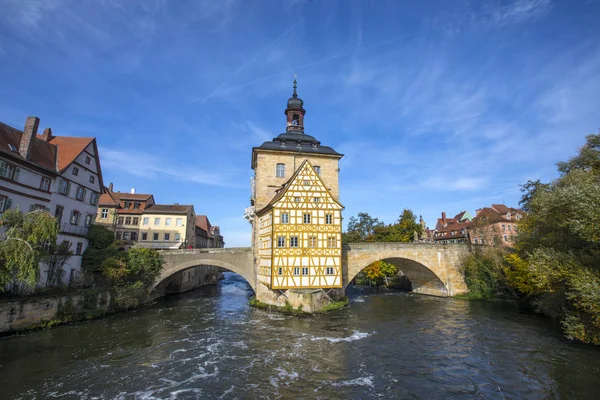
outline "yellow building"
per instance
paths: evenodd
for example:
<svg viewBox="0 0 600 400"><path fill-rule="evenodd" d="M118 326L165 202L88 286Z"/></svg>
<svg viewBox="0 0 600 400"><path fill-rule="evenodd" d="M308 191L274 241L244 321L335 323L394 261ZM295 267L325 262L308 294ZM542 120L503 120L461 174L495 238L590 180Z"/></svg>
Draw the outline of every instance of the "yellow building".
<svg viewBox="0 0 600 400"><path fill-rule="evenodd" d="M258 280L257 285L257 299L275 304L278 295L273 290L332 288L342 288L341 244L342 222L341 212L344 208L339 201L338 164L343 155L338 153L330 147L324 146L312 136L305 134L303 101L297 97L295 80L293 95L289 100L285 112L287 119L287 131L258 147L253 147L252 166L254 173L251 207L245 215L253 224L253 242Z"/></svg>
<svg viewBox="0 0 600 400"><path fill-rule="evenodd" d="M139 238L136 247L140 247L160 249L176 249L193 247L195 243L195 222L196 218L193 205L165 204L153 204L145 209L140 222L139 233Z"/></svg>

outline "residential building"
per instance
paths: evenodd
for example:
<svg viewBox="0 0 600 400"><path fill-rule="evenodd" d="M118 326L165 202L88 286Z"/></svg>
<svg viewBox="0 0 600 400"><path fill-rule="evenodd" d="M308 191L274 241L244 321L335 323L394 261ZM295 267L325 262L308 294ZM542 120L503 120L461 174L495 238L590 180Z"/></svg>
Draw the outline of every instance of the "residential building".
<svg viewBox="0 0 600 400"><path fill-rule="evenodd" d="M36 117L28 117L23 130L0 123L0 214L9 208L18 208L25 212L38 209L46 210L56 217L60 227L58 243L66 242L73 254L63 267L64 274L61 280L65 283L73 283L78 280L81 269L81 256L88 245L87 230L94 223L99 199L103 186L101 167L95 138L54 136L50 128L45 129L42 135L37 134L40 119ZM39 285L44 286L47 282L47 266L41 263Z"/></svg>
<svg viewBox="0 0 600 400"><path fill-rule="evenodd" d="M98 224L106 227L114 232L116 239L120 240L129 241L133 244L140 240L139 237L140 226L144 221L143 213L147 208L152 206L155 202L152 194L139 194L132 188L130 192L114 192L112 182L101 196L96 220Z"/></svg>
<svg viewBox="0 0 600 400"><path fill-rule="evenodd" d="M343 156L330 147L324 146L312 136L305 134L303 101L297 96L296 81L294 81L293 95L288 101L285 113L287 120L287 130L272 140L252 149L252 166L254 173L251 207L246 210L246 217L253 225L253 245L258 273L257 296L262 301L272 301L278 289L342 288L341 241L341 212L343 208L339 201L338 177L340 160Z"/></svg>
<svg viewBox="0 0 600 400"><path fill-rule="evenodd" d="M524 214L523 210L515 208L509 207L503 204L494 204L490 207L486 207L476 210L476 215L468 228L471 243L476 244L499 244L512 247L514 244L518 230L518 225Z"/></svg>
<svg viewBox="0 0 600 400"><path fill-rule="evenodd" d="M467 228L471 221L471 216L467 211L463 211L451 218L447 218L445 212L442 212L441 217L437 221L435 230L433 234L433 240L437 243L464 243L468 242L468 235Z"/></svg>
<svg viewBox="0 0 600 400"><path fill-rule="evenodd" d="M196 215L195 238L195 248L224 248L224 243L223 237L220 233L220 229L219 226L212 226L206 215Z"/></svg>
<svg viewBox="0 0 600 400"><path fill-rule="evenodd" d="M165 204L154 204L145 208L142 215L142 219L140 223L137 247L160 249L168 249L193 248L196 242L195 238L196 226L196 218L193 205Z"/></svg>

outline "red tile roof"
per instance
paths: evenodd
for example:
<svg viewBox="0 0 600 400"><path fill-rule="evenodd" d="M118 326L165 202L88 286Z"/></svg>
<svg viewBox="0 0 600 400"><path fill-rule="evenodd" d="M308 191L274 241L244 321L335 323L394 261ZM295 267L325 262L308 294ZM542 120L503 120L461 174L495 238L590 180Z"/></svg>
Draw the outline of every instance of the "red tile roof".
<svg viewBox="0 0 600 400"><path fill-rule="evenodd" d="M23 133L23 131L0 122L0 152L15 158L42 168L49 171L56 173L56 154L57 150L55 146L44 141L38 136L33 138L28 160L22 157L18 151ZM17 151L12 151L10 146L13 146Z"/></svg>
<svg viewBox="0 0 600 400"><path fill-rule="evenodd" d="M205 215L198 215L196 216L196 220L195 222L196 226L205 231L208 233L211 226L210 221L209 221L207 216Z"/></svg>
<svg viewBox="0 0 600 400"><path fill-rule="evenodd" d="M58 150L57 159L57 167L60 173L64 172L69 166L95 139L93 138L77 137L59 136L55 136L50 139L48 143L52 145L56 145Z"/></svg>

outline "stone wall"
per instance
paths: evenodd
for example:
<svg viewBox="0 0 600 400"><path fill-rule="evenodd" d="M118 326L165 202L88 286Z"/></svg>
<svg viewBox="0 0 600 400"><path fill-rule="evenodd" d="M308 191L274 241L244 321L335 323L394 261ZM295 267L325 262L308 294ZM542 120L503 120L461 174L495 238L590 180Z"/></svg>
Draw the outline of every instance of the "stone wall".
<svg viewBox="0 0 600 400"><path fill-rule="evenodd" d="M0 301L0 334L5 334L17 331L31 329L47 321L55 320L67 314L73 316L81 313L102 314L111 310L113 298L109 290L88 290L73 293L58 295L24 297L16 299L9 299Z"/></svg>
<svg viewBox="0 0 600 400"><path fill-rule="evenodd" d="M208 266L197 266L174 274L164 286L164 294L181 293L195 289L205 285L216 284L223 276L222 270L220 267Z"/></svg>

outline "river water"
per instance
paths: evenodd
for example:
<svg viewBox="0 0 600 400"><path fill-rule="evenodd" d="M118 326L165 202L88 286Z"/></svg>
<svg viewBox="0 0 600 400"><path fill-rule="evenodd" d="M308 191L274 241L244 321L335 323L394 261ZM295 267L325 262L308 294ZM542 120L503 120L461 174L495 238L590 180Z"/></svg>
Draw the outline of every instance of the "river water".
<svg viewBox="0 0 600 400"><path fill-rule="evenodd" d="M240 276L226 273L226 279L218 285L163 299L153 306L100 320L64 326L49 330L0 339L0 398L31 399L35 398L206 399L337 399L356 398L450 399L483 398L534 399L558 398L569 399L600 398L600 351L596 348L567 342L547 319L518 311L513 305L498 303L472 302L399 293L369 294L352 292L350 307L330 314L304 318L290 317L251 308L247 304L252 292Z"/></svg>

